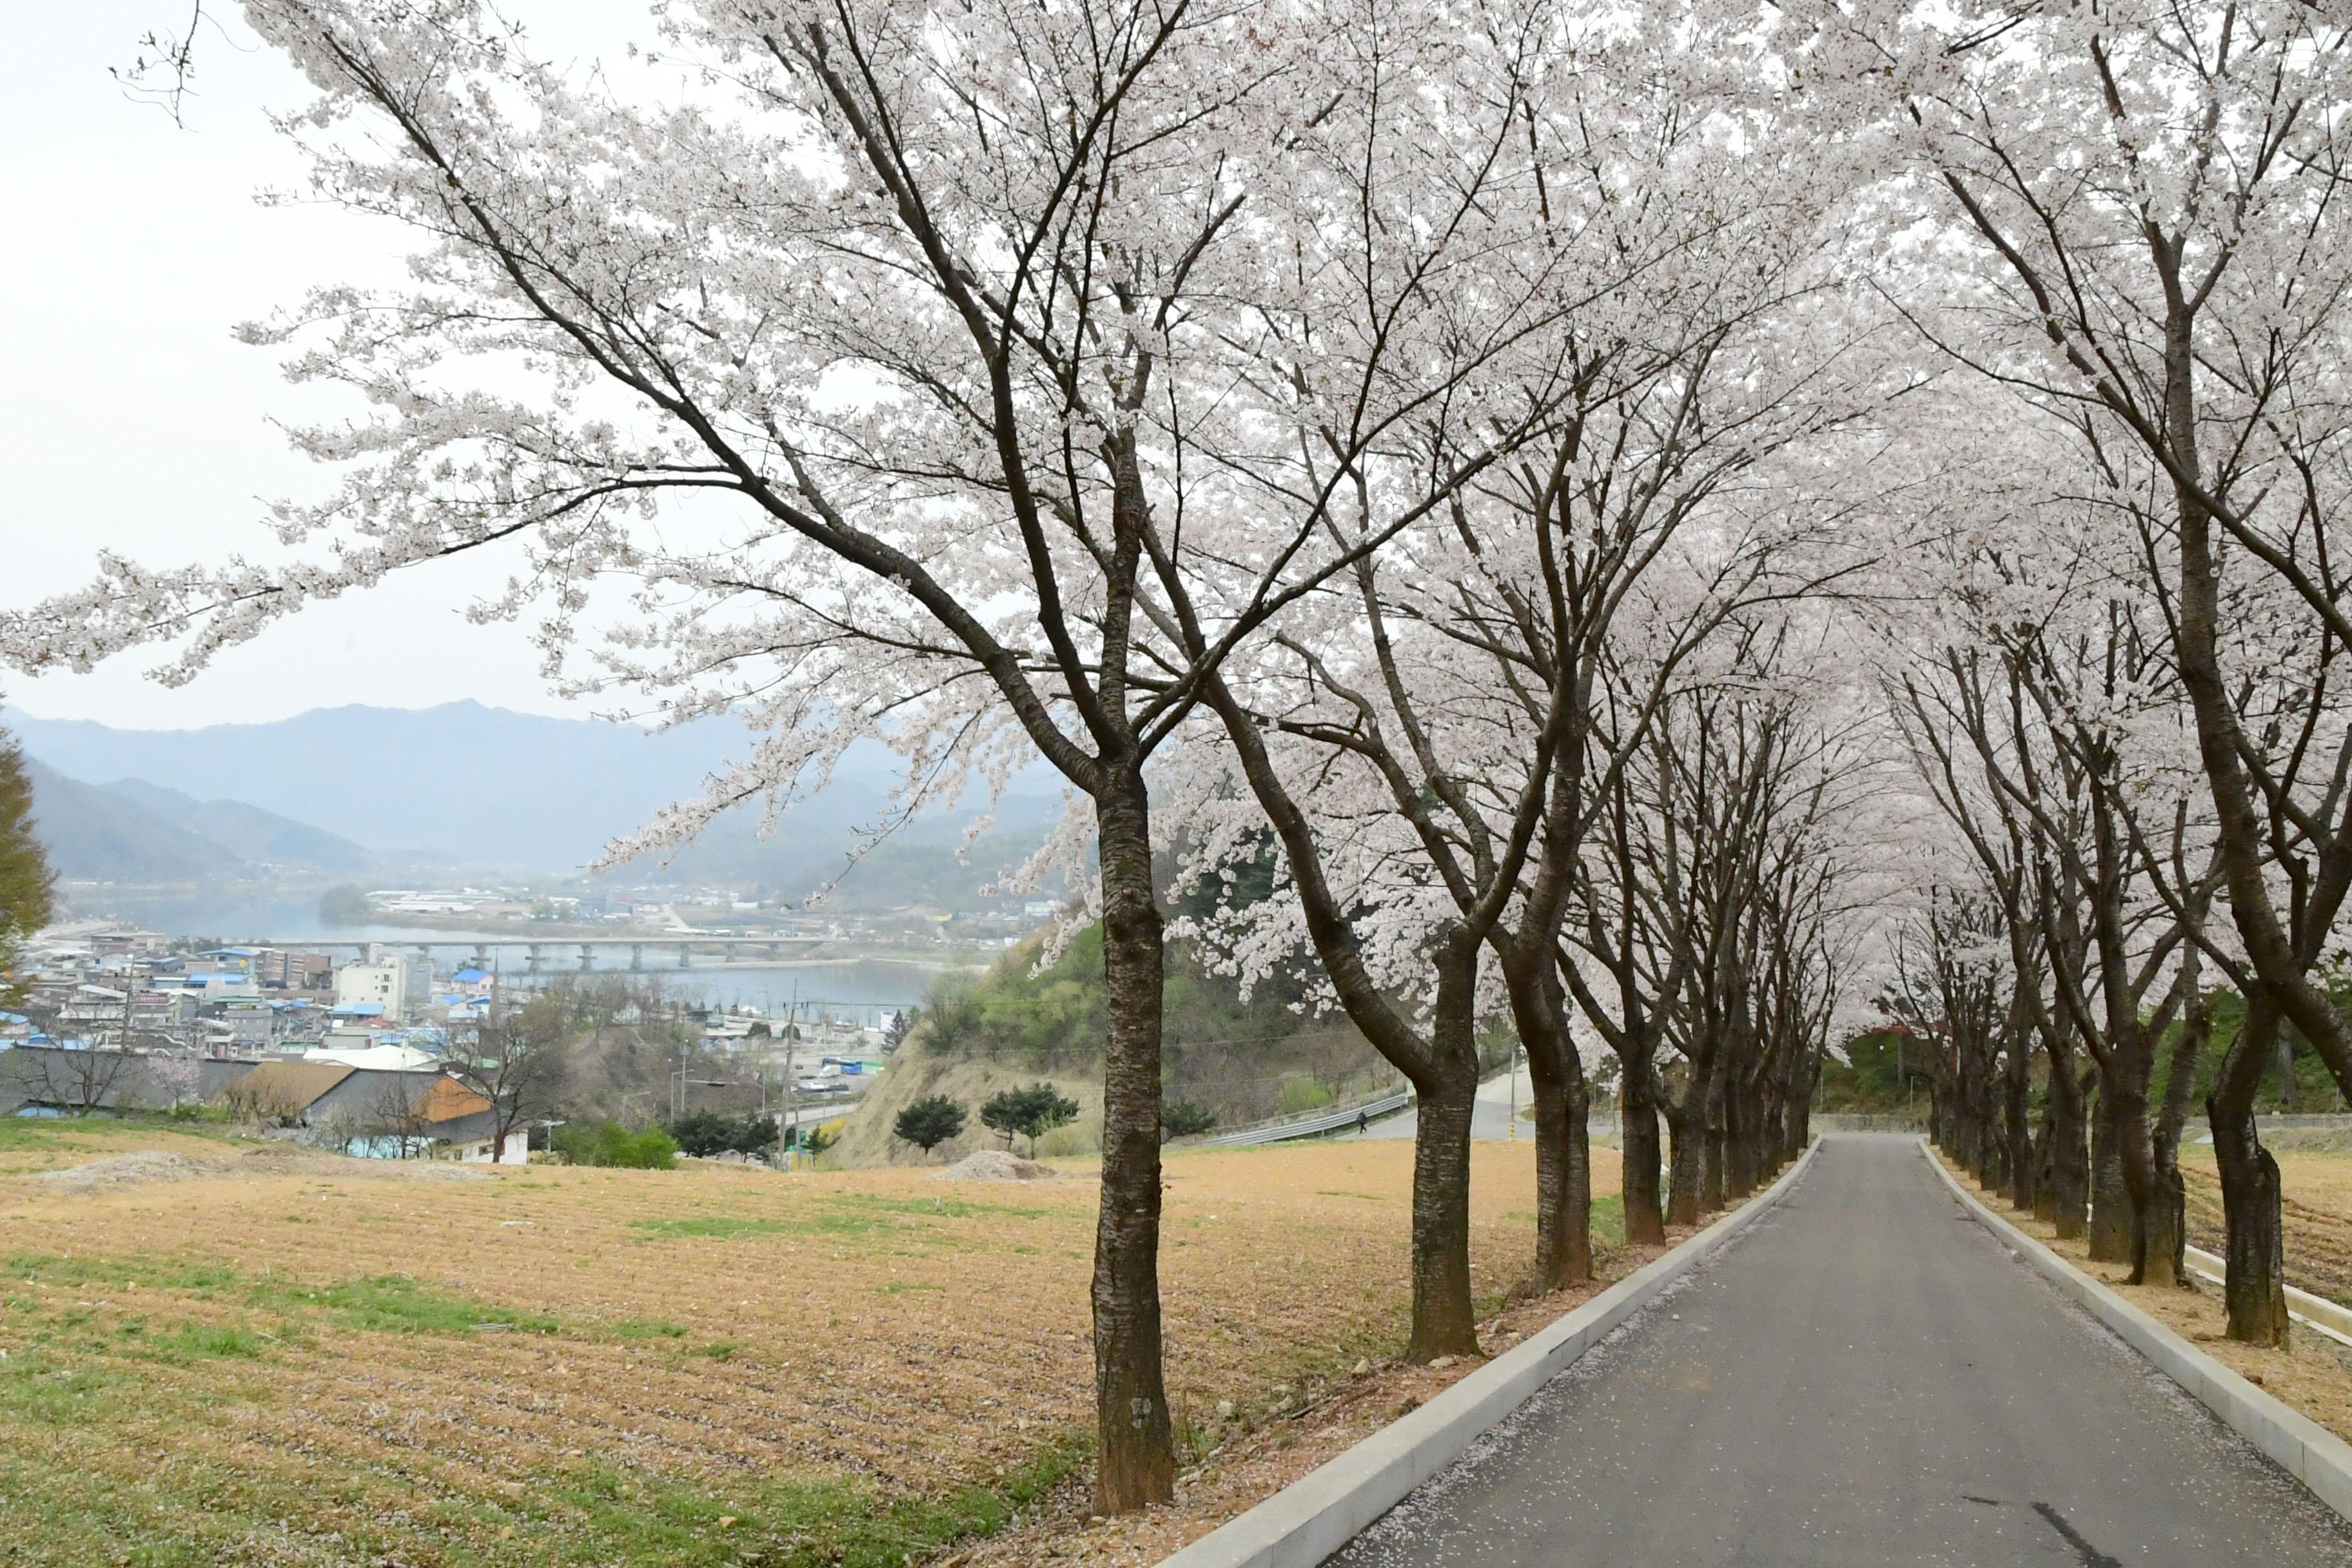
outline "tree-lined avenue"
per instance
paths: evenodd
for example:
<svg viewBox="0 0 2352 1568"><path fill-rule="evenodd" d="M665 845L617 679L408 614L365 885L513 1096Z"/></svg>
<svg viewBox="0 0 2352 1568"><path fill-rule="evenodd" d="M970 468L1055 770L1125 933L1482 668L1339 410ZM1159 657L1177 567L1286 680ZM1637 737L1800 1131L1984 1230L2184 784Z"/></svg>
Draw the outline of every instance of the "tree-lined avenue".
<svg viewBox="0 0 2352 1568"><path fill-rule="evenodd" d="M1438 1476L1332 1561L1338 1568L1738 1565L2271 1564L2283 1568L2352 1563L2352 1531L2126 1348L2071 1307L1952 1202L1907 1136L1831 1135L1794 1189L1748 1235L1549 1387L1462 1462Z"/></svg>

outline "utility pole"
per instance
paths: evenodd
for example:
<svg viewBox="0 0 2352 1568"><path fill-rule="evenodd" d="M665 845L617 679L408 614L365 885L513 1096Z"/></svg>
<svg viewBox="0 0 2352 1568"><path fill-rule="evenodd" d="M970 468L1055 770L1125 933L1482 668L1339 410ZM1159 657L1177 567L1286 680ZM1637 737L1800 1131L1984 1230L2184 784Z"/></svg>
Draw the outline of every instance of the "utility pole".
<svg viewBox="0 0 2352 1568"><path fill-rule="evenodd" d="M1507 1067L1509 1080L1509 1120L1506 1141L1516 1142L1517 1110L1516 1088L1517 1058L1520 1047L1515 1033L1510 1050Z"/></svg>
<svg viewBox="0 0 2352 1568"><path fill-rule="evenodd" d="M794 1110L794 1068L796 1044L793 1030L797 1011L797 985L795 982L792 1016L789 1019L784 1041L785 1054L783 1093L783 1123L778 1144L785 1152L786 1170L793 1168L793 1158L788 1141L798 1137Z"/></svg>

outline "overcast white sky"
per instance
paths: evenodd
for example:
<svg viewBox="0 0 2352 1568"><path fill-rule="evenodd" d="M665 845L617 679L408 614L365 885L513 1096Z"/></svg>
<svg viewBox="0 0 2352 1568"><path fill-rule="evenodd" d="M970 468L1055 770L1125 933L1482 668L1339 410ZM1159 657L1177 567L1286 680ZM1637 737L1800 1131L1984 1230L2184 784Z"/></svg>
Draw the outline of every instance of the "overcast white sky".
<svg viewBox="0 0 2352 1568"><path fill-rule="evenodd" d="M0 211L8 215L0 265L0 523L7 543L0 601L13 607L87 580L95 551L110 547L158 564L272 552L276 542L259 521L267 498L318 494L328 477L290 454L270 418L303 419L310 391L284 384L270 353L234 343L230 326L296 300L309 284L388 278L397 272L398 235L334 210L264 208L252 198L259 187L298 185L299 162L268 128L264 111L301 103L304 87L279 58L260 51L224 2L227 26L202 37L197 88L183 130L158 108L129 100L108 69L130 61L144 31L184 25L189 0L80 0L15 8L0 75ZM472 627L460 617L479 568L425 573L358 599L317 607L228 655L189 688L165 689L126 661L85 677L10 678L0 695L29 712L147 729L261 721L346 702L418 708L463 698L541 712L572 711L545 692L520 627ZM541 46L602 54L617 37L647 37L641 0L551 0L508 9L540 15Z"/></svg>

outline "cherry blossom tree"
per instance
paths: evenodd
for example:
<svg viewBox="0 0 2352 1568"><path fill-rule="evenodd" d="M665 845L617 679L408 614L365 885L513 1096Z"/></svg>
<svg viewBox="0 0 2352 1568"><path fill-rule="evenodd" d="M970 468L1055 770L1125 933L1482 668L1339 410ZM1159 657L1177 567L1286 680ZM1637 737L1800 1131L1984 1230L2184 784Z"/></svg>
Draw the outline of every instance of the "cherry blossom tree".
<svg viewBox="0 0 2352 1568"><path fill-rule="evenodd" d="M1797 472L1819 464L1814 440L1878 395L1877 366L1853 352L1864 329L1832 303L1840 172L1769 132L1771 108L1729 56L1694 47L1678 7L1597 18L1567 6L1540 11L1549 55L1521 68L1526 167L1514 186L1534 203L1562 316L1517 395L1549 410L1549 425L1500 464L1451 490L1442 517L1360 556L1350 586L1318 596L1248 661L1228 661L1208 686L1231 748L1225 828L1203 856L1259 854L1253 799L1278 841L1297 919L1253 904L1219 940L1241 968L1282 961L1294 942L1312 946L1333 998L1417 1089L1414 1355L1454 1354L1469 1345L1466 1169L1479 1020L1504 1005L1527 1048L1537 1091L1538 1290L1590 1277L1587 1094L1556 949L1599 779L1640 742L1643 704L1633 701L1609 734L1592 711L1596 670L1622 619L1671 626L1648 701L1659 701L1681 659L1741 606L1802 591L1827 569L1810 549L1834 503L1796 503ZM1758 199L1726 212L1716 194L1737 176Z"/></svg>
<svg viewBox="0 0 2352 1568"><path fill-rule="evenodd" d="M706 2L668 12L663 49L678 79L641 94L535 59L526 36L473 0L250 0L247 21L306 72L318 98L285 123L310 150L317 196L391 218L416 237L413 287L383 295L332 286L247 335L287 353L297 383L359 399L366 415L299 427L297 444L341 477L328 499L276 510L282 558L165 570L108 555L92 587L0 619L0 643L17 668L84 667L131 646L173 645L172 680L286 615L410 569L473 555L511 563L511 579L478 614L540 614L538 642L562 690L634 693L664 722L734 710L751 729L750 752L614 853L678 844L722 810L760 799L769 825L861 738L895 747L907 769L889 819L989 787L1038 755L1069 781L1075 809L1050 849L1076 865L1092 842L1086 910L1103 918L1109 1005L1103 1190L1093 1291L1101 1506L1125 1510L1170 1496L1173 1453L1161 1373L1158 1274L1161 918L1151 882L1150 758L1186 724L1205 675L1307 593L1506 451L1529 405L1480 401L1478 367L1523 345L1554 306L1540 258L1509 232L1532 205L1491 190L1515 26L1508 12L1403 21L1365 5L1108 3L1059 8ZM1434 479L1407 431L1436 408L1462 429ZM1363 70L1402 37L1409 73L1368 91Z"/></svg>
<svg viewBox="0 0 2352 1568"><path fill-rule="evenodd" d="M2273 726L2248 724L2237 697L2250 679L2276 692L2268 658L2284 645L2245 636L2223 612L2231 582L2269 581L2265 603L2301 620L2292 645L2325 668L2352 636L2331 536L2345 510L2352 437L2342 395L2352 271L2340 194L2352 126L2340 110L2352 83L2352 22L2323 6L2143 1L2041 11L1880 0L1791 14L1818 31L1822 82L1877 83L1906 135L1916 212L1937 221L1924 239L1937 285L1961 280L1940 305L1920 295L1912 310L1931 342L2018 395L2079 445L2073 494L2094 496L2157 542L2146 563L2199 744L2233 942L2191 920L2205 959L2222 965L2242 947L2250 1016L2245 1046L2290 1019L2342 1084L2352 1083L2352 1039L2316 970L2326 957L2352 884L2352 805L2335 786L2347 735L2328 701L2286 700L2300 714ZM2276 1168L2257 1142L2241 1065L2209 1105L2231 1232L2231 1333L2265 1343L2284 1337Z"/></svg>

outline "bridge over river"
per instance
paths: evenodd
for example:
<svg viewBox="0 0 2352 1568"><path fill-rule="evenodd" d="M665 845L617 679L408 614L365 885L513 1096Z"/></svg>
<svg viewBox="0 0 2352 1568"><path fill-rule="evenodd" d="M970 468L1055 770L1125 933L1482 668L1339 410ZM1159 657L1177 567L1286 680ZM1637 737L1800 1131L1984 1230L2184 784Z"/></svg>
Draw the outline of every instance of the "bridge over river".
<svg viewBox="0 0 2352 1568"><path fill-rule="evenodd" d="M430 961L437 951L451 950L480 967L488 968L494 950L519 950L524 954L524 973L541 973L553 955L577 952L579 971L597 969L597 953L608 954L607 967L625 951L628 971L644 971L646 952L670 959L670 968L691 968L696 952L725 962L777 963L840 941L828 936L729 934L669 931L607 937L530 938L514 933L454 933L388 938L249 940L238 945L324 951L353 950L362 954L387 948L418 953Z"/></svg>

